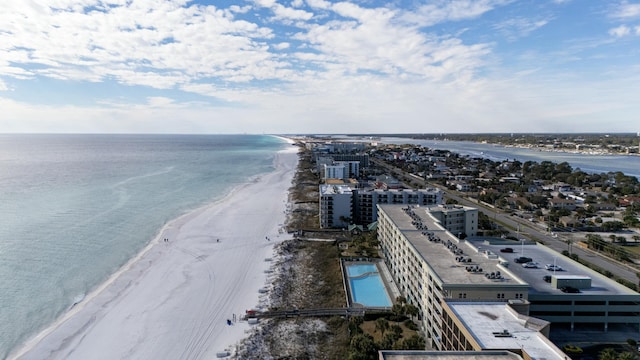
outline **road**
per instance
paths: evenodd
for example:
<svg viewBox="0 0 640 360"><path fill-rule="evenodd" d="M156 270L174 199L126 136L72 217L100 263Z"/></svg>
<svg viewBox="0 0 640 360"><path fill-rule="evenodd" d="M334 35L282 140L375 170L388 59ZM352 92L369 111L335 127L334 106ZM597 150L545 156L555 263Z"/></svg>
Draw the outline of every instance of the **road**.
<svg viewBox="0 0 640 360"><path fill-rule="evenodd" d="M538 228L534 223L518 217L515 217L471 200L453 192L438 184L433 184L410 175L398 168L390 165L385 162L378 159L369 159L372 163L385 169L391 173L398 174L399 180L414 183L418 183L424 186L435 186L445 191L445 197L457 201L459 204L477 208L488 216L494 218L495 222L499 223L511 229L520 229L520 237L528 238L539 242L560 253L565 250L569 250L571 253L576 254L582 259L605 270L609 271L617 276L633 283L638 283L639 279L636 275L640 270L601 255L591 251L574 245L570 245L564 235L561 234L555 237L543 230Z"/></svg>

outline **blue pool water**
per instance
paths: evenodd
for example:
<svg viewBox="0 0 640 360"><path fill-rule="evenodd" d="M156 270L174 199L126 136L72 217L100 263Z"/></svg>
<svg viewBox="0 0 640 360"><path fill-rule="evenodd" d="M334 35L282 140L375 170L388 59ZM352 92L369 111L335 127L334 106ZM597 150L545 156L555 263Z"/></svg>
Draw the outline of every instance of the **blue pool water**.
<svg viewBox="0 0 640 360"><path fill-rule="evenodd" d="M352 303L357 303L367 307L392 307L391 301L375 264L358 264L356 265L346 265L351 292Z"/></svg>
<svg viewBox="0 0 640 360"><path fill-rule="evenodd" d="M357 277L364 274L369 272L374 273L378 273L378 270L375 264L359 264L357 265L348 265L347 268L347 272L350 278L351 277Z"/></svg>

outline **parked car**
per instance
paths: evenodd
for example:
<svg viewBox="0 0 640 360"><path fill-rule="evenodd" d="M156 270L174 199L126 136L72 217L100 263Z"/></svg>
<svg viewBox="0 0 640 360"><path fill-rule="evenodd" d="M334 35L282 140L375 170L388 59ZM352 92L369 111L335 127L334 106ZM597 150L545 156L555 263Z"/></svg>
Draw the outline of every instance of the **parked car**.
<svg viewBox="0 0 640 360"><path fill-rule="evenodd" d="M551 277L550 275L545 275L544 277L543 275L543 280L548 283L550 283L552 278Z"/></svg>
<svg viewBox="0 0 640 360"><path fill-rule="evenodd" d="M526 262L528 263L524 263L521 265L525 268L539 268L539 264L535 262Z"/></svg>
<svg viewBox="0 0 640 360"><path fill-rule="evenodd" d="M550 271L562 271L563 269L558 265L550 264L546 264L544 268Z"/></svg>
<svg viewBox="0 0 640 360"><path fill-rule="evenodd" d="M560 290L565 293L580 293L580 290L576 288L568 286L564 286L566 287L561 287Z"/></svg>
<svg viewBox="0 0 640 360"><path fill-rule="evenodd" d="M532 258L526 257L521 257L523 256L516 258L514 261L517 263L525 263L532 262Z"/></svg>
<svg viewBox="0 0 640 360"><path fill-rule="evenodd" d="M513 248L508 247L506 248L500 249L500 252L507 253L512 253L514 252Z"/></svg>

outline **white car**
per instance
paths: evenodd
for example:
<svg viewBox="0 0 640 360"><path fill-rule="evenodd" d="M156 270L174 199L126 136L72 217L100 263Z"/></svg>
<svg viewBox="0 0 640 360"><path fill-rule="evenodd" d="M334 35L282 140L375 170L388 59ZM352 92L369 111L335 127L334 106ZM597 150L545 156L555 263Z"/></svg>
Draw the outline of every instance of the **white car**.
<svg viewBox="0 0 640 360"><path fill-rule="evenodd" d="M524 263L521 265L525 268L539 268L539 264L535 262L527 262L529 263Z"/></svg>
<svg viewBox="0 0 640 360"><path fill-rule="evenodd" d="M550 271L561 271L563 270L560 266L552 264L546 264L544 268Z"/></svg>

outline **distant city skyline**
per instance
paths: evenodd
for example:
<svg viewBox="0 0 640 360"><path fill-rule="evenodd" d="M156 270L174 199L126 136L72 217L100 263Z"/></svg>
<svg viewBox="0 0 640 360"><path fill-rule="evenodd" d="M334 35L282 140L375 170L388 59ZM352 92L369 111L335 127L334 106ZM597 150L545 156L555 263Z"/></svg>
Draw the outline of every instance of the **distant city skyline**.
<svg viewBox="0 0 640 360"><path fill-rule="evenodd" d="M640 101L640 1L560 0L426 0L422 1L226 0L26 0L0 2L0 133L27 132L60 133L385 133L640 132Z"/></svg>

